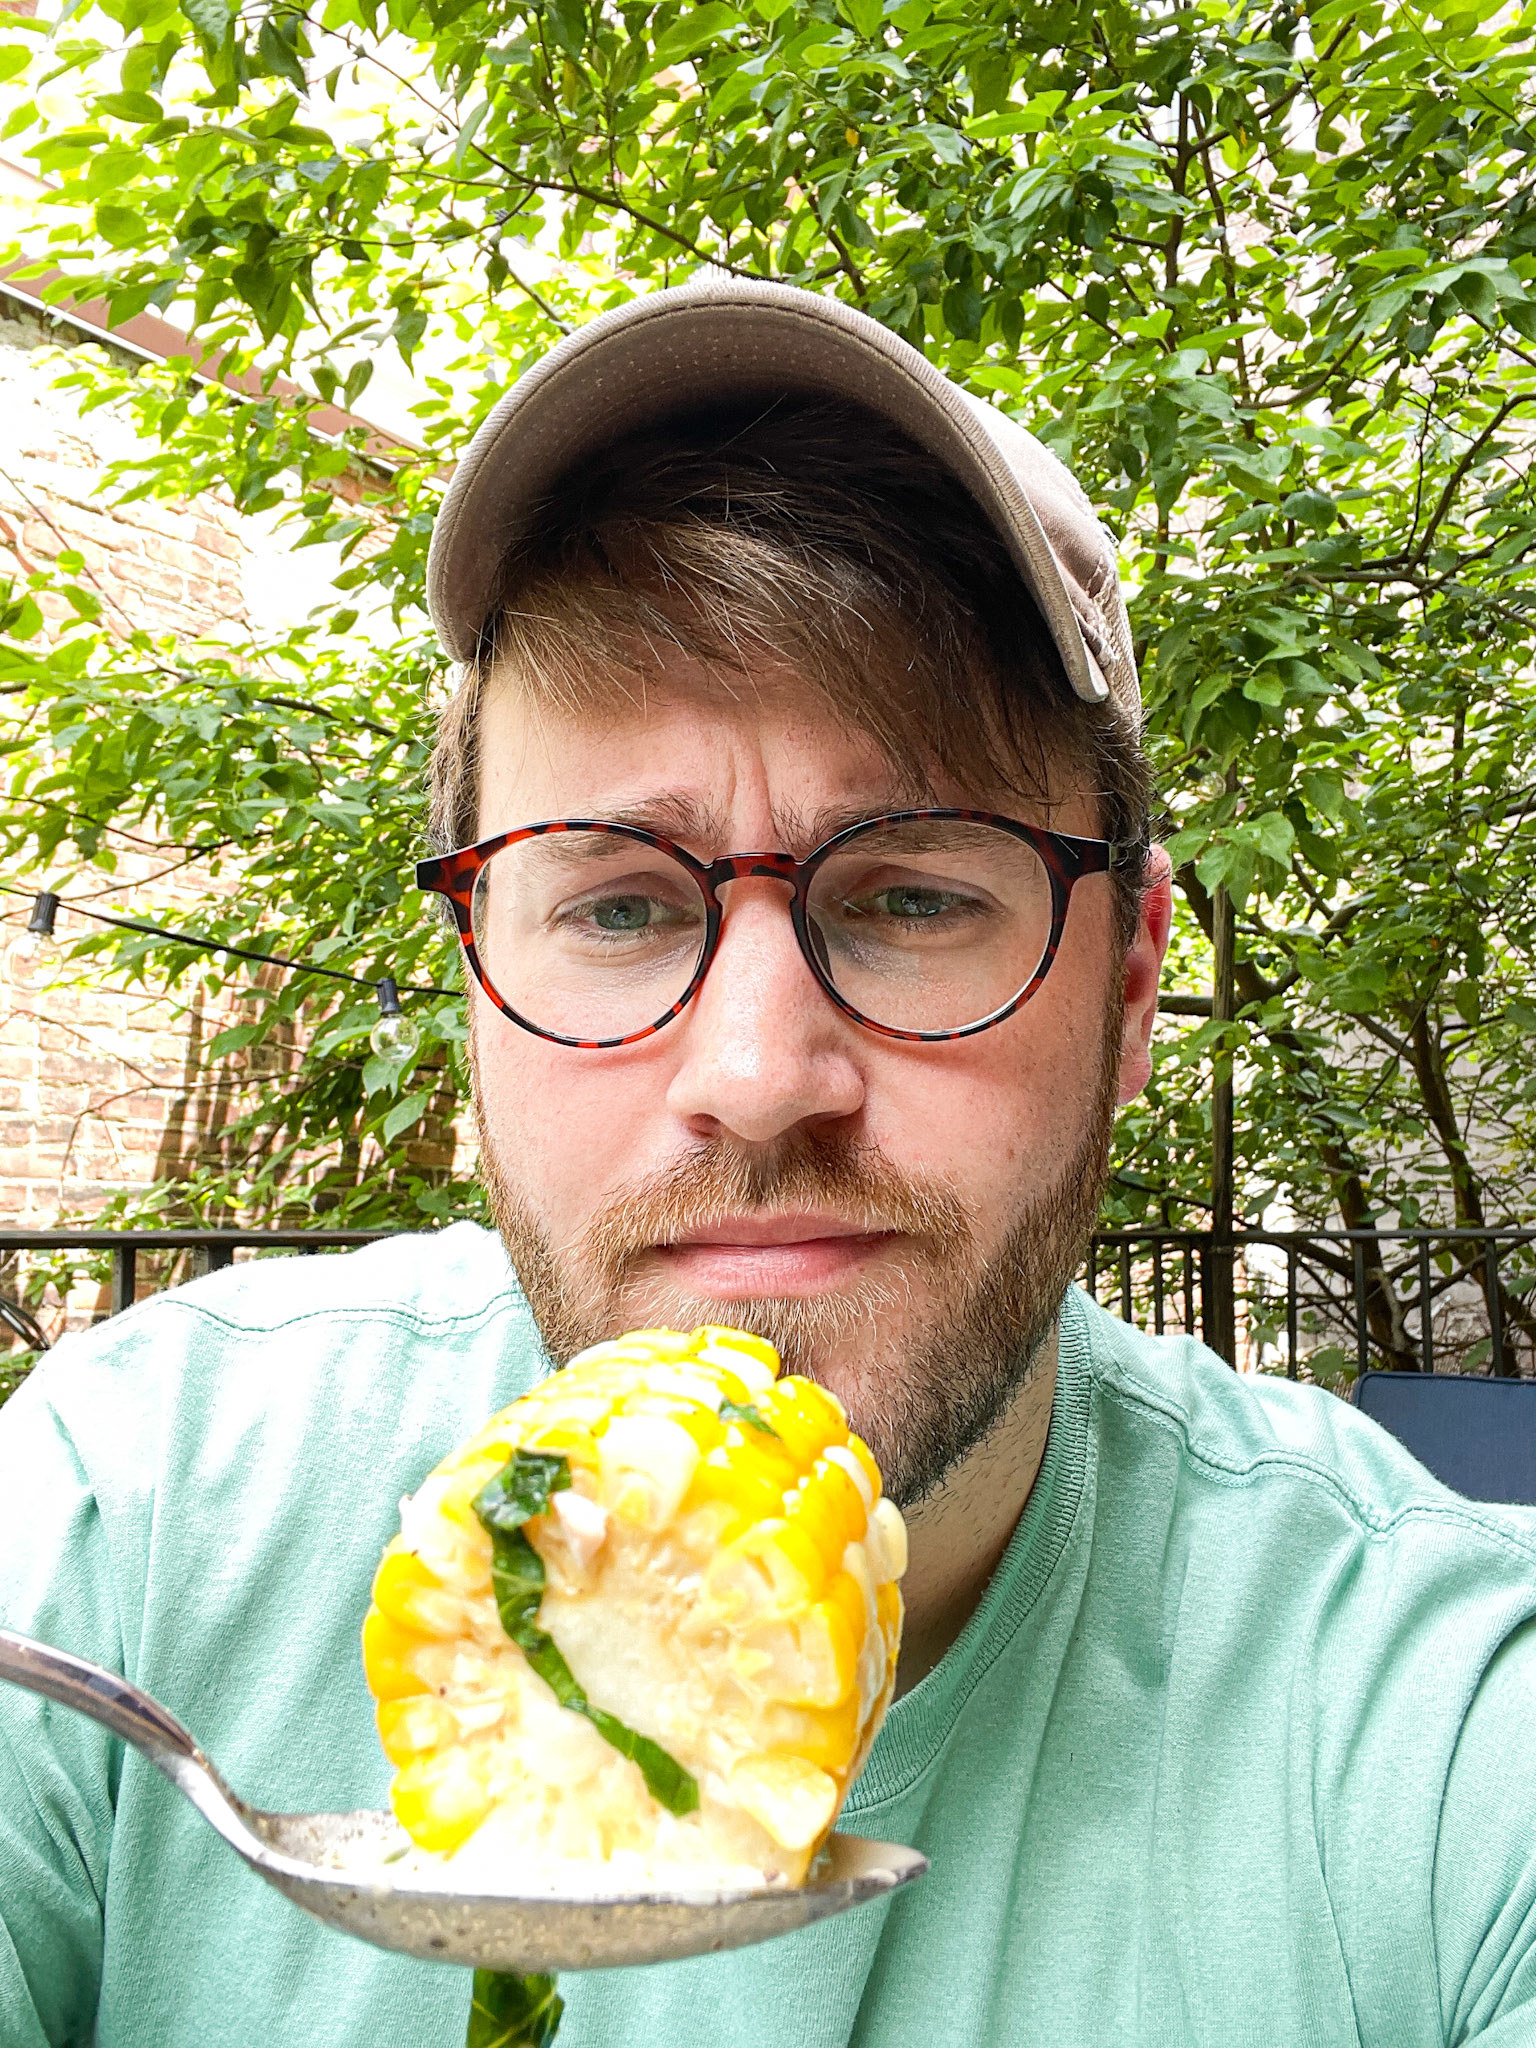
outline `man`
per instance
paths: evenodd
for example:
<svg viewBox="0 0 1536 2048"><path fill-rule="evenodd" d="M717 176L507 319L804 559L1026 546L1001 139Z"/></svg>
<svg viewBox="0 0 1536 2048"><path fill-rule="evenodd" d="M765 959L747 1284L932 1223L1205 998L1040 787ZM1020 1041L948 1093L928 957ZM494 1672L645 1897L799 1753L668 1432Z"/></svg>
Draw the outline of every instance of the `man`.
<svg viewBox="0 0 1536 2048"><path fill-rule="evenodd" d="M1536 1689L1536 1528L1448 1494L1371 1425L1318 1391L1239 1378L1191 1342L1142 1338L1069 1288L1102 1192L1113 1108L1143 1085L1170 904L1167 859L1148 850L1135 675L1110 549L1071 478L1035 443L854 311L777 287L714 282L656 295L592 323L521 380L470 447L439 519L429 583L439 636L463 670L434 768L440 887L465 937L482 1170L500 1237L464 1227L334 1260L251 1267L170 1294L59 1350L0 1417L0 1621L125 1671L191 1726L245 1797L290 1810L381 1804L387 1781L359 1671L356 1631L398 1501L454 1442L546 1368L598 1336L646 1322L740 1321L834 1389L874 1448L912 1530L902 1687L843 1825L923 1849L932 1872L900 1896L759 1950L563 1980L570 2048L928 2048L928 2044L1536 2043L1536 1792L1527 1756ZM91 1724L16 1693L0 1697L0 2035L8 2048L93 2041L107 2047L459 2048L468 1980L327 1934L247 1875L165 1784Z"/></svg>

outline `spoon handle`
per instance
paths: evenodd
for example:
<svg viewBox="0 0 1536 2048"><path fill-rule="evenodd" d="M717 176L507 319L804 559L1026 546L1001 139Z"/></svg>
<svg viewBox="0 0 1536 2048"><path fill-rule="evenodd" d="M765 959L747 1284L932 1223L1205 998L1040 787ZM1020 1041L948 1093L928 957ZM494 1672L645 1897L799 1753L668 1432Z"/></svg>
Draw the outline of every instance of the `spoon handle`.
<svg viewBox="0 0 1536 2048"><path fill-rule="evenodd" d="M204 1762L189 1732L161 1705L120 1676L79 1657L5 1629L0 1629L0 1679L50 1698L88 1716L128 1742L163 1770L169 1762Z"/></svg>

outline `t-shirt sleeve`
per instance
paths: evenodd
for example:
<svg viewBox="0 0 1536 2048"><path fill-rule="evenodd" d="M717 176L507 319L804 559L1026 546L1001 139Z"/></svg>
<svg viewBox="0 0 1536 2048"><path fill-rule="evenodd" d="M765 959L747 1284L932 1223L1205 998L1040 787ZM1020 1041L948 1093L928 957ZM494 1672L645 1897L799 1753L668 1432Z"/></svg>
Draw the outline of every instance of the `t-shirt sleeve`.
<svg viewBox="0 0 1536 2048"><path fill-rule="evenodd" d="M121 1748L114 1738L87 1718L12 1685L0 1682L0 2038L8 2048L81 2048L92 2039L100 1978L103 1906ZM95 1495L74 1444L46 1392L56 1368L50 1360L0 1410L0 1624L120 1671L123 1667L122 1629L107 1537Z"/></svg>
<svg viewBox="0 0 1536 2048"><path fill-rule="evenodd" d="M1536 2039L1536 1622L1529 1622L1506 1638L1484 1671L1461 1729L1448 1773L1435 1854L1432 1903L1445 2040L1449 2048L1475 2042L1482 2048L1523 2048Z"/></svg>

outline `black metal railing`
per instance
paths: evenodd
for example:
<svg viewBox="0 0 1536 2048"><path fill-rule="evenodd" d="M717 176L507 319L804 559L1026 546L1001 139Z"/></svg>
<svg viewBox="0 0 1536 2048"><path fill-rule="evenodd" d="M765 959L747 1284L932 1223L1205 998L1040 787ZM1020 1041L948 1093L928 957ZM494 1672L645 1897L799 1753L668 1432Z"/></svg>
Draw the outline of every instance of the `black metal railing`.
<svg viewBox="0 0 1536 2048"><path fill-rule="evenodd" d="M1397 1371L1484 1371L1496 1376L1536 1375L1536 1228L1503 1228L1399 1231L1245 1231L1219 1243L1211 1234L1132 1230L1102 1233L1093 1240L1083 1279L1090 1293L1123 1317L1158 1333L1177 1328L1213 1344L1224 1306L1243 1362L1317 1376L1316 1362L1326 1356L1330 1370L1355 1376L1372 1366Z"/></svg>
<svg viewBox="0 0 1536 2048"><path fill-rule="evenodd" d="M115 1314L132 1305L138 1296L141 1256L154 1251L185 1255L188 1270L181 1277L193 1277L230 1266L241 1249L257 1252L279 1250L308 1254L358 1247L396 1233L367 1229L155 1229L121 1230L80 1228L76 1229L0 1229L0 1261L13 1260L17 1254L56 1252L110 1257L110 1305L106 1313Z"/></svg>
<svg viewBox="0 0 1536 2048"><path fill-rule="evenodd" d="M1536 1376L1536 1227L1476 1230L1240 1232L1220 1243L1210 1233L1136 1230L1103 1232L1094 1238L1081 1280L1093 1295L1123 1318L1158 1333L1177 1329L1210 1341L1223 1322L1238 1333L1233 1362L1312 1377L1351 1376L1373 1365L1401 1371L1477 1371L1500 1375ZM232 1264L237 1253L320 1252L354 1248L393 1234L379 1229L0 1230L0 1296L21 1303L26 1292L19 1259L47 1255L99 1271L106 1300L95 1313L116 1314L146 1290ZM0 1315L14 1342L28 1340L14 1321Z"/></svg>

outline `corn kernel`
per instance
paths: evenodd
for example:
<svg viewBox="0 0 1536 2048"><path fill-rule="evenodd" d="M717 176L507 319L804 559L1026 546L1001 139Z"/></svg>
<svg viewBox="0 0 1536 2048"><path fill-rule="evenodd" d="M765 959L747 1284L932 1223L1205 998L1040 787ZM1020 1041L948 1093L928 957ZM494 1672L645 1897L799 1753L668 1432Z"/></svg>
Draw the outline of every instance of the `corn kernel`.
<svg viewBox="0 0 1536 2048"><path fill-rule="evenodd" d="M879 1467L867 1446L860 1437L850 1431L847 1440L846 1448L857 1460L863 1469L870 1488L872 1501L878 1501L882 1494L883 1482Z"/></svg>
<svg viewBox="0 0 1536 2048"><path fill-rule="evenodd" d="M370 1609L363 1626L362 1639L364 1670L370 1690L377 1700L395 1699L429 1691L429 1686L413 1667L414 1652L426 1647L426 1639L401 1625L375 1607Z"/></svg>
<svg viewBox="0 0 1536 2048"><path fill-rule="evenodd" d="M419 1847L438 1853L449 1853L461 1845L485 1817L492 1803L474 1759L464 1748L454 1748L410 1762L395 1776L391 1800L398 1821Z"/></svg>
<svg viewBox="0 0 1536 2048"><path fill-rule="evenodd" d="M378 1707L377 1719L382 1745L389 1760L399 1767L456 1739L460 1731L456 1717L433 1696L417 1695L411 1697L381 1701Z"/></svg>
<svg viewBox="0 0 1536 2048"><path fill-rule="evenodd" d="M727 1448L717 1448L702 1458L695 1470L682 1508L686 1511L709 1504L720 1503L731 1509L743 1528L750 1523L777 1516L782 1512L783 1490L765 1475L741 1469Z"/></svg>
<svg viewBox="0 0 1536 2048"><path fill-rule="evenodd" d="M786 1502L786 1517L810 1536L826 1558L840 1558L847 1543L864 1539L868 1519L854 1483L836 1466L821 1458L809 1476Z"/></svg>
<svg viewBox="0 0 1536 2048"><path fill-rule="evenodd" d="M780 1844L789 1849L802 1849L814 1842L835 1816L840 1793L833 1777L796 1755L769 1752L744 1757L734 1766L729 1779L731 1794Z"/></svg>
<svg viewBox="0 0 1536 2048"><path fill-rule="evenodd" d="M757 1399L761 1412L795 1459L807 1463L821 1455L830 1444L847 1441L846 1420L839 1404L815 1383L794 1375L776 1382Z"/></svg>
<svg viewBox="0 0 1536 2048"><path fill-rule="evenodd" d="M762 1699L811 1708L834 1709L855 1692L858 1651L864 1629L862 1611L857 1632L850 1630L842 1607L823 1601L797 1620L771 1623L753 1630L748 1642L761 1661L753 1671L738 1667L745 1687Z"/></svg>
<svg viewBox="0 0 1536 2048"><path fill-rule="evenodd" d="M657 1529L671 1520L687 1492L699 1459L699 1448L691 1436L677 1422L662 1416L617 1414L596 1442L603 1503L636 1525Z"/></svg>
<svg viewBox="0 0 1536 2048"><path fill-rule="evenodd" d="M620 1413L627 1416L642 1415L662 1417L675 1423L690 1435L701 1454L717 1448L725 1439L725 1429L714 1406L670 1392L641 1391L627 1396L621 1402Z"/></svg>
<svg viewBox="0 0 1536 2048"><path fill-rule="evenodd" d="M415 1600L422 1591L440 1589L442 1581L423 1562L419 1556L397 1542L387 1548L374 1579L372 1593L375 1604L385 1613L407 1627L419 1626L413 1612Z"/></svg>
<svg viewBox="0 0 1536 2048"><path fill-rule="evenodd" d="M598 1464L597 1444L592 1430L581 1421L556 1416L549 1420L537 1422L523 1434L520 1447L547 1454L565 1456L572 1466L594 1471Z"/></svg>
<svg viewBox="0 0 1536 2048"><path fill-rule="evenodd" d="M876 1505L870 1517L868 1548L876 1579L896 1581L905 1576L908 1562L907 1531L900 1513L889 1500L881 1499Z"/></svg>
<svg viewBox="0 0 1536 2048"><path fill-rule="evenodd" d="M852 1690L840 1704L825 1710L776 1701L763 1704L757 1720L757 1732L766 1746L800 1755L807 1761L834 1773L844 1770L857 1745L862 1702Z"/></svg>
<svg viewBox="0 0 1536 2048"><path fill-rule="evenodd" d="M792 1617L805 1611L818 1596L826 1577L825 1562L814 1544L782 1519L759 1522L713 1558L705 1574L704 1591L706 1606L724 1621Z"/></svg>
<svg viewBox="0 0 1536 2048"><path fill-rule="evenodd" d="M847 1444L828 1445L824 1455L827 1461L836 1465L847 1474L860 1496L861 1503L866 1515L873 1506L876 1495L864 1466Z"/></svg>
<svg viewBox="0 0 1536 2048"><path fill-rule="evenodd" d="M894 1661L898 1653L903 1604L899 1587L892 1581L880 1586L877 1593L877 1615L887 1646L888 1655Z"/></svg>

